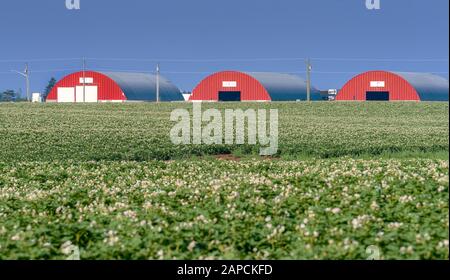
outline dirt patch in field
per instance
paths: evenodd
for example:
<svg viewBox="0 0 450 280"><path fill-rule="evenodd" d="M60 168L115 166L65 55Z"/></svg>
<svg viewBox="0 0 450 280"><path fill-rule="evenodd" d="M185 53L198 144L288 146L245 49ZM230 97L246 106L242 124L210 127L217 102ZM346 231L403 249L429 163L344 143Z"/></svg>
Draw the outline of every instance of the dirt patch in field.
<svg viewBox="0 0 450 280"><path fill-rule="evenodd" d="M281 158L273 156L261 156L261 158L260 156L261 160L272 161L280 161L281 159Z"/></svg>
<svg viewBox="0 0 450 280"><path fill-rule="evenodd" d="M221 155L216 155L215 158L219 160L230 161L234 161L238 162L241 161L241 158L235 156L230 154L223 154Z"/></svg>
<svg viewBox="0 0 450 280"><path fill-rule="evenodd" d="M214 157L219 160L239 162L249 158L243 158L229 154L223 154L219 155L215 155ZM276 161L280 160L280 158L271 156L262 156L254 158L254 160L267 161Z"/></svg>

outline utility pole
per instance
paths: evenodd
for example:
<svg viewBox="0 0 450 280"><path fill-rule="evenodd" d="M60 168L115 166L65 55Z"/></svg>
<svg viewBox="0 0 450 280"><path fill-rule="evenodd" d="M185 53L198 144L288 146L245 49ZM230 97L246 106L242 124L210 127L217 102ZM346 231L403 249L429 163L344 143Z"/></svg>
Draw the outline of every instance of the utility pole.
<svg viewBox="0 0 450 280"><path fill-rule="evenodd" d="M86 89L86 60L83 56L83 63L82 61L83 67L83 101L84 103L86 99L85 95Z"/></svg>
<svg viewBox="0 0 450 280"><path fill-rule="evenodd" d="M31 101L30 96L30 82L29 78L30 74L29 67L28 63L26 63L24 72L17 71L15 70L11 70L11 71L20 75L24 77L25 77L26 81L26 89L27 101L29 102Z"/></svg>
<svg viewBox="0 0 450 280"><path fill-rule="evenodd" d="M309 58L306 60L307 72L307 100L308 102L311 101L311 75L312 67L310 59Z"/></svg>
<svg viewBox="0 0 450 280"><path fill-rule="evenodd" d="M156 70L156 102L159 103L160 103L160 65L158 62Z"/></svg>
<svg viewBox="0 0 450 280"><path fill-rule="evenodd" d="M25 72L26 83L27 99L28 102L32 101L31 100L30 88L29 73L29 66L27 62L25 68L24 74Z"/></svg>

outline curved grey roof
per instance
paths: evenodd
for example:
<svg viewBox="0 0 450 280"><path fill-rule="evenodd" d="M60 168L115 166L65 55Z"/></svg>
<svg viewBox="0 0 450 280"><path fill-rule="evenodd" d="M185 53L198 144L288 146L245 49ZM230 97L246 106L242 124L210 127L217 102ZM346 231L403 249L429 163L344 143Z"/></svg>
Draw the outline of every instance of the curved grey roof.
<svg viewBox="0 0 450 280"><path fill-rule="evenodd" d="M253 72L249 73L246 73L254 78L260 82L265 88L271 96L272 101L286 101L307 100L307 85L306 81L302 78L298 76L289 74L276 73L264 72ZM321 100L320 91L313 87L311 89L311 100Z"/></svg>
<svg viewBox="0 0 450 280"><path fill-rule="evenodd" d="M449 101L449 81L442 77L434 74L426 73L419 73L397 72L392 72L403 78L411 84L415 88L419 95L421 101Z"/></svg>
<svg viewBox="0 0 450 280"><path fill-rule="evenodd" d="M156 101L156 75L152 74L144 73L111 72L110 72L99 72L102 74L107 76L116 82L120 87L129 101ZM160 75L160 101L182 101L184 100L180 90L168 80Z"/></svg>

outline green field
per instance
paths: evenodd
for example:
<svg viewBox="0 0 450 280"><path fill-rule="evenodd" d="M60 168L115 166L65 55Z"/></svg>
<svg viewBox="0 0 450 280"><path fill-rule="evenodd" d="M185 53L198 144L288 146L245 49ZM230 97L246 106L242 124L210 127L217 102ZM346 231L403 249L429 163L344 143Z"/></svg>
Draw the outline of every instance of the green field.
<svg viewBox="0 0 450 280"><path fill-rule="evenodd" d="M188 104L175 104L112 104L90 105L26 104L0 104L0 259L64 259L68 257L63 245L76 245L82 259L367 259L370 254L366 251L369 246L379 248L381 259L449 259L449 199L448 195L449 175L449 103L327 103L205 104L203 108L264 108L279 109L280 123L279 154L271 158L258 157L259 146L174 146L169 140L169 131L174 124L168 118L174 108L191 108Z"/></svg>

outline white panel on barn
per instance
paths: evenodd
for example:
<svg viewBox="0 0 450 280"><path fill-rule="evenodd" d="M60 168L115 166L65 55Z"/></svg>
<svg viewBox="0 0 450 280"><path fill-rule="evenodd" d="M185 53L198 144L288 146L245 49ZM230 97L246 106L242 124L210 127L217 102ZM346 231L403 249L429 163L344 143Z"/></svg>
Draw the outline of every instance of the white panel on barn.
<svg viewBox="0 0 450 280"><path fill-rule="evenodd" d="M75 102L75 88L72 87L68 88L63 87L59 87L57 93L58 97L58 102L61 103L68 103Z"/></svg>
<svg viewBox="0 0 450 280"><path fill-rule="evenodd" d="M76 89L76 103L80 102L94 103L98 102L98 87L96 86L77 86Z"/></svg>
<svg viewBox="0 0 450 280"><path fill-rule="evenodd" d="M98 102L98 87L96 86L86 86L85 89L85 102L91 103L95 103Z"/></svg>
<svg viewBox="0 0 450 280"><path fill-rule="evenodd" d="M84 102L84 99L83 86L76 86L76 101L77 103L81 103Z"/></svg>

